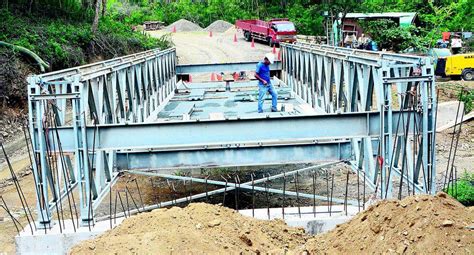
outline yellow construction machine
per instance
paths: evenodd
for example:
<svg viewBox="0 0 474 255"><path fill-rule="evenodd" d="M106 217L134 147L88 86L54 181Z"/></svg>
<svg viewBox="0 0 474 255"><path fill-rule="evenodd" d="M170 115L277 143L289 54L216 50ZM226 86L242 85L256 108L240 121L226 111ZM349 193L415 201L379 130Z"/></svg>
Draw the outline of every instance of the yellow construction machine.
<svg viewBox="0 0 474 255"><path fill-rule="evenodd" d="M463 80L470 81L474 80L474 53L469 53L465 54L461 54L448 56L440 58L437 61L436 67L435 74L444 77L450 77L453 79L458 79L462 77Z"/></svg>

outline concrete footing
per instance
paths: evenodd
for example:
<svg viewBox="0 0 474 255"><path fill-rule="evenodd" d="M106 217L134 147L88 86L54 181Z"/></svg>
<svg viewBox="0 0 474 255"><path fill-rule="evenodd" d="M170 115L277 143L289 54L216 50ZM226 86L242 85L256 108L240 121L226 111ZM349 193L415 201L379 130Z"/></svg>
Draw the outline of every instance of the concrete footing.
<svg viewBox="0 0 474 255"><path fill-rule="evenodd" d="M331 206L331 212L330 214L328 206L316 206L314 211L312 207L299 207L287 207L283 209L285 213L284 218L285 222L290 226L299 227L303 227L308 234L316 234L323 233L334 229L339 224L346 222L359 212L359 208L356 206L348 206L347 211L347 216L342 205ZM282 208L270 208L269 211L266 209L254 209L254 217L258 219L283 219L283 212ZM244 215L252 217L252 210L240 210L239 212Z"/></svg>
<svg viewBox="0 0 474 255"><path fill-rule="evenodd" d="M101 234L110 229L110 225L109 221L98 222L91 226L90 232L88 226L77 227L75 232L71 220L66 220L61 232L58 222L54 222L55 224L50 229L46 229L46 234L44 229L37 229L32 235L29 227L27 225L25 228L20 234L15 237L16 249L16 254L67 254L70 248L82 241L89 239ZM117 225L124 219L117 219Z"/></svg>

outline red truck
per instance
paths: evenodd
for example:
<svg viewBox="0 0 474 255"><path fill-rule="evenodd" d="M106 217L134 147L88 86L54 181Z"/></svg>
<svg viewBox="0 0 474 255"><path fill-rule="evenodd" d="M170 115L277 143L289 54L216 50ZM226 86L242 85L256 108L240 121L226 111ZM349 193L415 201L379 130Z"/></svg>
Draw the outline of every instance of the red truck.
<svg viewBox="0 0 474 255"><path fill-rule="evenodd" d="M246 40L249 41L253 38L263 41L267 43L272 46L281 42L289 42L291 43L296 41L296 30L294 24L284 17L280 19L272 19L268 22L260 20L237 20L235 24L237 28L241 29Z"/></svg>

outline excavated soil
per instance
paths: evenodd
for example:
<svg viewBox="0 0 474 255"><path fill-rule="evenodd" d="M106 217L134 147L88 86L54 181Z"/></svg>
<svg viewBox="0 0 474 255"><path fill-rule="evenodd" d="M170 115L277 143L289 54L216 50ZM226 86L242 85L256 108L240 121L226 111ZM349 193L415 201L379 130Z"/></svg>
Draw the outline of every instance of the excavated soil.
<svg viewBox="0 0 474 255"><path fill-rule="evenodd" d="M168 31L173 31L174 27L176 30L176 32L185 32L198 31L202 31L203 29L198 25L192 22L185 19L181 19L169 25L165 28Z"/></svg>
<svg viewBox="0 0 474 255"><path fill-rule="evenodd" d="M444 193L439 193L435 196L423 195L408 197L400 201L394 200L381 201L356 216L350 221L325 234L313 238L307 242L304 249L311 253L348 254L393 254L397 253L414 254L474 254L474 231L469 229L474 226L474 208L467 208Z"/></svg>
<svg viewBox="0 0 474 255"><path fill-rule="evenodd" d="M264 221L244 216L233 210L216 205L200 203L191 204L184 209L176 207L156 210L127 219L122 224L93 240L85 241L72 249L71 254L122 254L127 253L150 254L236 254L240 253L297 254L390 254L394 253L419 254L440 254L444 253L461 254L471 254L474 250L474 209L465 207L444 193L440 193L435 196L423 195L408 197L402 200L387 200L378 202L356 216L350 221L325 234L310 237L300 228L289 227L281 220Z"/></svg>
<svg viewBox="0 0 474 255"><path fill-rule="evenodd" d="M234 25L226 21L220 20L216 20L203 30L209 31L221 33L225 32L230 28Z"/></svg>
<svg viewBox="0 0 474 255"><path fill-rule="evenodd" d="M71 254L126 254L130 253L147 254L235 254L241 251L248 253L270 252L274 254L283 254L285 250L297 248L305 242L306 236L303 229L290 227L280 220L265 221L247 217L240 214L234 210L219 206L202 203L194 203L184 208L174 207L170 209L160 209L147 213L141 214L125 220L122 224L94 240L84 242L72 249Z"/></svg>

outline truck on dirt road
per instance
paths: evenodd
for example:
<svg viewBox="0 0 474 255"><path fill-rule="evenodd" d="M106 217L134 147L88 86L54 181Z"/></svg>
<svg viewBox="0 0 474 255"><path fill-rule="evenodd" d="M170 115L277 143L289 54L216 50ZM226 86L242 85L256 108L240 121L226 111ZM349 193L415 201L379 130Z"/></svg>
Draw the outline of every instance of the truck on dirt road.
<svg viewBox="0 0 474 255"><path fill-rule="evenodd" d="M296 41L296 36L297 32L294 24L284 17L280 19L272 19L267 22L260 20L237 20L235 24L237 28L241 29L246 40L249 41L253 38L268 43L268 45L272 46L281 42L287 42L292 43Z"/></svg>

